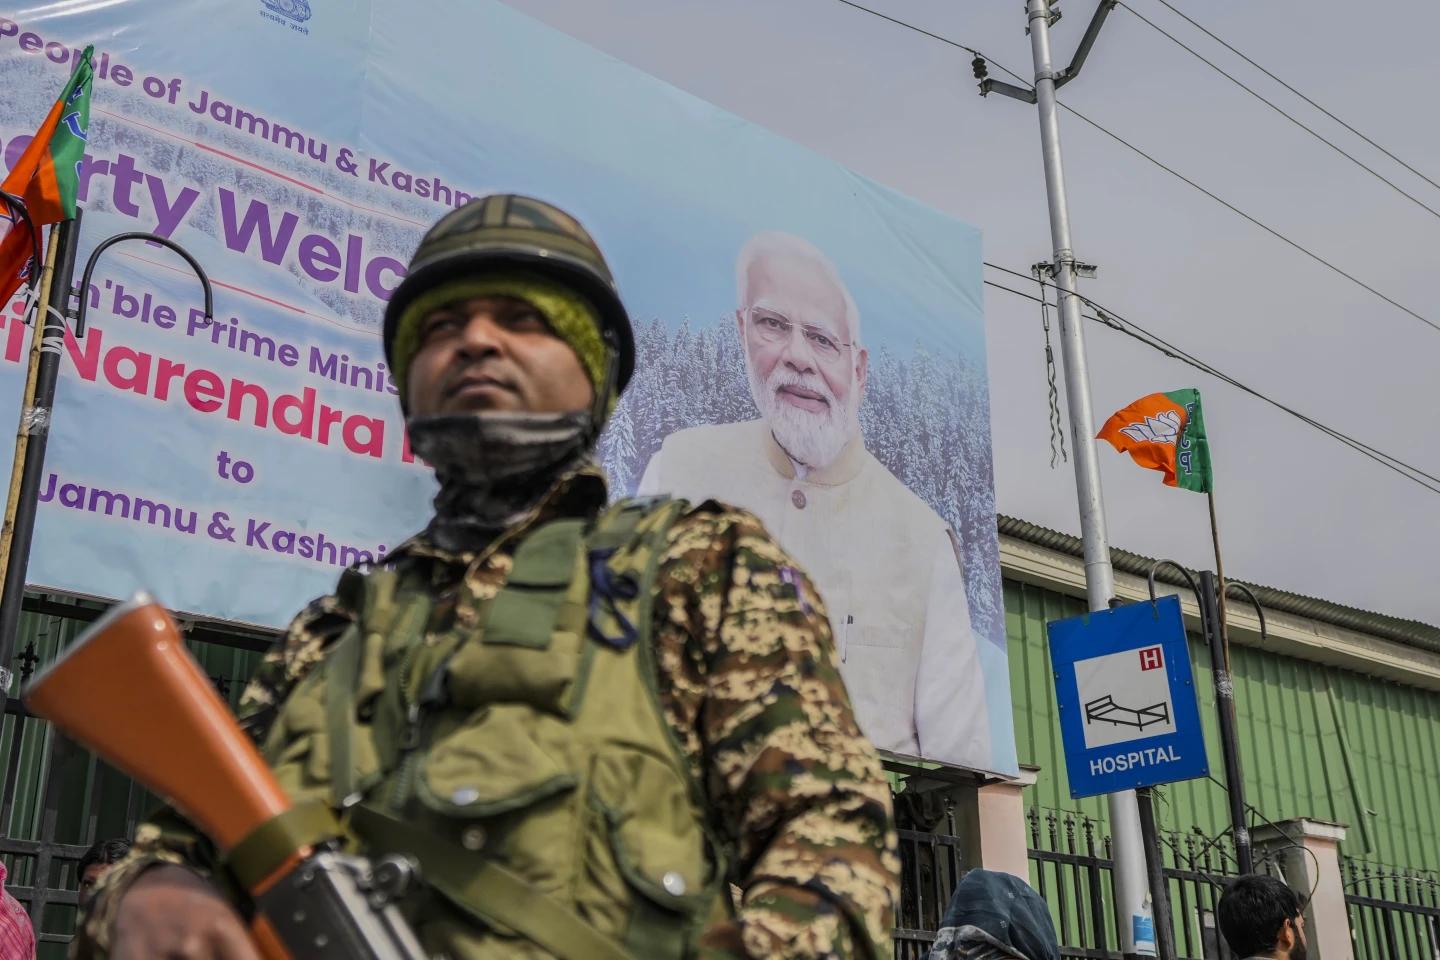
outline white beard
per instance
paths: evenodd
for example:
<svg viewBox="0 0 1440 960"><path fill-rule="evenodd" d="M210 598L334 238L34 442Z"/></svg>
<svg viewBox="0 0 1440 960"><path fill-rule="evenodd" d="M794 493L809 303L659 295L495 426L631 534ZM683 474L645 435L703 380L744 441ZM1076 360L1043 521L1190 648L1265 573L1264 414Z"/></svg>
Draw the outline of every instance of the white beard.
<svg viewBox="0 0 1440 960"><path fill-rule="evenodd" d="M839 402L821 377L801 375L788 370L778 363L766 383L761 383L747 354L746 367L752 396L763 418L768 424L776 440L792 459L811 469L824 468L833 462L851 438L858 433L857 409ZM785 386L797 386L820 394L829 404L823 412L812 413L779 398L777 390ZM851 390L852 397L859 391Z"/></svg>

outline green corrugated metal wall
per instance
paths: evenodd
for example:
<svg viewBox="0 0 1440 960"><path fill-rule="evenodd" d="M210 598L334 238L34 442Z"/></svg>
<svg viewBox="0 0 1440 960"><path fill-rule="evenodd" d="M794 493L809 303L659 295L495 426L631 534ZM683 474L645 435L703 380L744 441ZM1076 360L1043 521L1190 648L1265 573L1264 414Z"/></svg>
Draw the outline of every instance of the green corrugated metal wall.
<svg viewBox="0 0 1440 960"><path fill-rule="evenodd" d="M1440 866L1440 694L1236 644L1231 653L1247 800L1271 821L1303 816L1349 825L1343 853L1396 866L1434 869ZM1085 612L1082 600L1007 580L1005 594L1018 753L1022 762L1042 767L1037 785L1027 792L1028 803L1046 809L1077 811L1104 821L1106 815L1104 797L1076 801L1069 798L1044 623ZM1227 799L1218 784L1199 780L1162 787L1157 812L1164 829L1187 831L1194 825L1212 835L1229 825ZM1191 649L1212 774L1224 781L1208 650L1192 635Z"/></svg>

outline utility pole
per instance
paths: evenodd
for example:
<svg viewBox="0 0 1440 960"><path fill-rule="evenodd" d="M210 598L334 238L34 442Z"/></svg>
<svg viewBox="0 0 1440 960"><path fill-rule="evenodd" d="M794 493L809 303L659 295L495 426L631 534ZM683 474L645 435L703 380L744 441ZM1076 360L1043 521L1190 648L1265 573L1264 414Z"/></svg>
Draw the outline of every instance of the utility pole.
<svg viewBox="0 0 1440 960"><path fill-rule="evenodd" d="M1036 104L1038 110L1053 252L1052 280L1056 289L1060 316L1060 342L1073 446L1088 602L1091 611L1109 610L1115 592L1103 503L1081 316L1081 302L1076 295L1077 265L1072 246L1057 115L1056 88L1077 76L1115 0L1102 0L1069 67L1058 74L1053 67L1049 29L1060 13L1051 11L1051 0L1027 0L1026 8L1035 74L1033 91L986 78L981 84L982 95L995 92ZM1115 907L1122 940L1120 949L1126 958L1155 955L1155 935L1140 814L1135 791L1107 795L1113 844ZM977 57L977 75L983 74L983 62Z"/></svg>

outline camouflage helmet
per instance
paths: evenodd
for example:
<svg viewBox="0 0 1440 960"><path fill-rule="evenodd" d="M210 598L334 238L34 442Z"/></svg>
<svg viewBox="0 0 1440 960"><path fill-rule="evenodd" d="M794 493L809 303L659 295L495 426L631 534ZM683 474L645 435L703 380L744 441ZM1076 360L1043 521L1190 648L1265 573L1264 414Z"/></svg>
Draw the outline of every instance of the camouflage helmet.
<svg viewBox="0 0 1440 960"><path fill-rule="evenodd" d="M407 305L423 292L439 284L496 267L518 266L568 285L587 299L598 312L613 374L613 394L618 395L632 377L636 349L631 324L607 264L597 244L576 219L553 205L533 198L511 194L497 194L471 200L440 219L422 238L409 264L407 275L392 295L385 310L383 336L386 359L395 369L393 350L399 323ZM606 391L597 383L596 394Z"/></svg>

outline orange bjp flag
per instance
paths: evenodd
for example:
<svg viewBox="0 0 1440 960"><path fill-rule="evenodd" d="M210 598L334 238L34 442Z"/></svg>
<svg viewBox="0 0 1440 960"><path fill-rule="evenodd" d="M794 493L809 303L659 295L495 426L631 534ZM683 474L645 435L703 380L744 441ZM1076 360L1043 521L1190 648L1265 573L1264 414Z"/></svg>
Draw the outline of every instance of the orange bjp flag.
<svg viewBox="0 0 1440 960"><path fill-rule="evenodd" d="M1186 389L1144 396L1112 415L1097 435L1097 439L1107 440L1118 452L1127 452L1135 463L1145 468L1163 471L1165 484L1199 492L1208 492L1213 489L1213 476L1198 390Z"/></svg>

